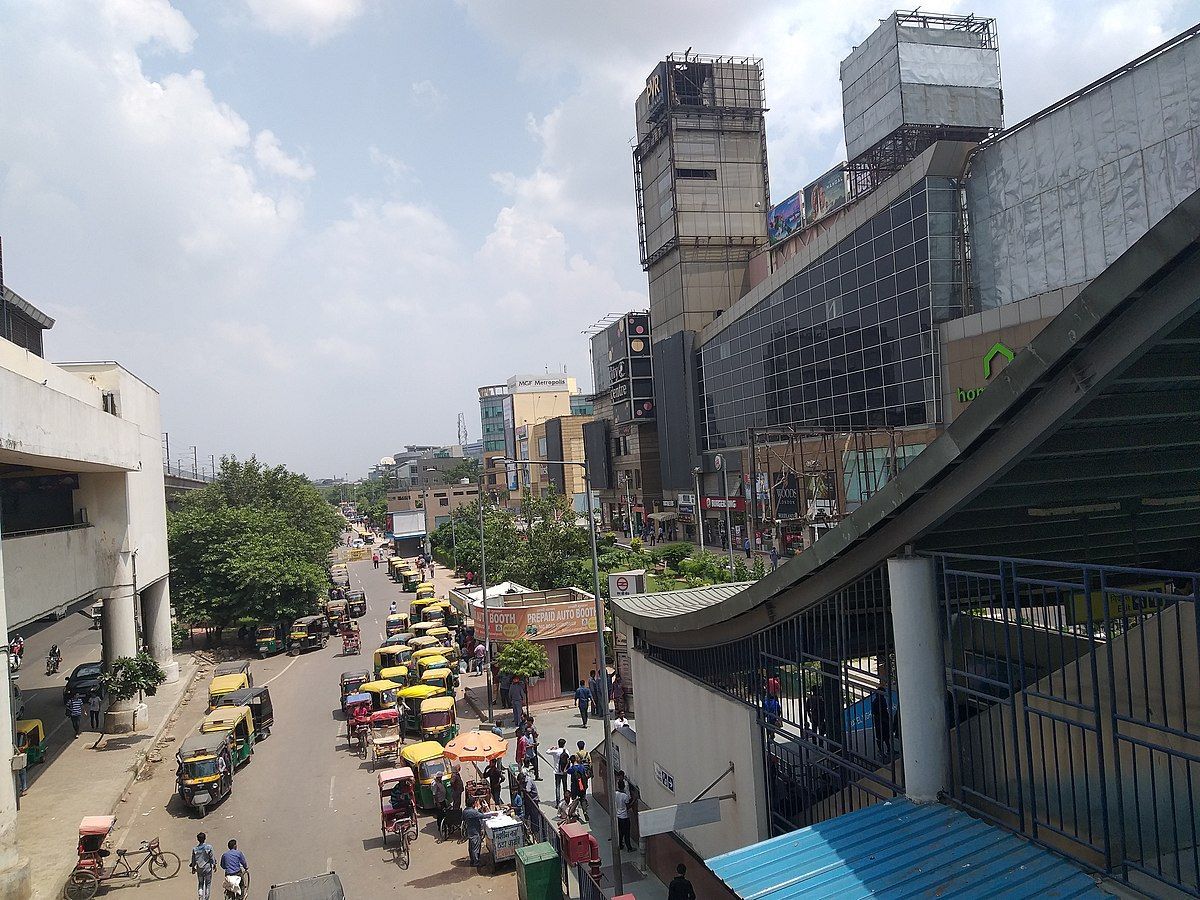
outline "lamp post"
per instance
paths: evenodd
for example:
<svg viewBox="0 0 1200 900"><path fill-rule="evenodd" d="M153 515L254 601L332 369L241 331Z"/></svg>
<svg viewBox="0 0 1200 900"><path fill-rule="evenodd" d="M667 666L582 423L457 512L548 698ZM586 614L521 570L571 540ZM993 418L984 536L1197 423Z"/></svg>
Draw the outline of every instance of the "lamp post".
<svg viewBox="0 0 1200 900"><path fill-rule="evenodd" d="M479 476L479 494L478 498L479 514L480 556L480 578L482 594L484 617L484 636L487 702L489 724L494 721L493 698L493 689L491 673L492 656L490 642L490 620L487 590L484 505L484 489L485 473L481 472Z"/></svg>
<svg viewBox="0 0 1200 900"><path fill-rule="evenodd" d="M423 470L422 474L424 475L422 488L423 494L424 532L425 530L424 543L424 553L431 558L430 519L430 515L428 505L428 488L429 474L440 471L433 467L428 467Z"/></svg>
<svg viewBox="0 0 1200 900"><path fill-rule="evenodd" d="M701 491L701 481L702 467L695 467L693 470L695 485L695 514L698 527L698 533L699 547L702 551L704 547L704 534L703 515Z"/></svg>
<svg viewBox="0 0 1200 900"><path fill-rule="evenodd" d="M604 640L605 615L601 596L595 521L589 469L586 461L556 460L541 460L545 464L580 466L583 470L585 491L587 499L587 513L592 559L594 598L597 626L596 638L599 669L603 676L606 690L608 685L607 662ZM614 757L612 750L610 702L606 695L600 705L604 726L604 752L607 765L607 787L609 802L610 834L619 834L615 800L616 784ZM619 842L613 841L613 869L616 895L623 893L623 877L621 871L621 851ZM520 461L505 459L506 464Z"/></svg>
<svg viewBox="0 0 1200 900"><path fill-rule="evenodd" d="M732 579L734 567L734 554L731 522L730 503L727 473L724 464L724 460L722 454L716 454L714 461L715 466L721 474L724 496L726 527L730 573Z"/></svg>

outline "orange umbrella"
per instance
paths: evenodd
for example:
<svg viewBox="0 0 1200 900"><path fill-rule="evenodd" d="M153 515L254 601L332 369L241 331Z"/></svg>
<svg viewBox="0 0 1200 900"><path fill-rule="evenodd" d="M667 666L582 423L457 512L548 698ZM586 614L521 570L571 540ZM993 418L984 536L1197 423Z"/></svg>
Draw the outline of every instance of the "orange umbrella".
<svg viewBox="0 0 1200 900"><path fill-rule="evenodd" d="M448 759L458 761L487 761L505 756L509 742L491 733L475 731L460 734L447 743L444 749L444 756Z"/></svg>

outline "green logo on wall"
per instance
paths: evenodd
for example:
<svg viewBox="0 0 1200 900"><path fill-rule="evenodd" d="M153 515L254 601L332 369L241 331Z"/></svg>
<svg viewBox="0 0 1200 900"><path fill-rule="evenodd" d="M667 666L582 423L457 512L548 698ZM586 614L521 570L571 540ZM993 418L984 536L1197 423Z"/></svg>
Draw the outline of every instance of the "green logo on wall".
<svg viewBox="0 0 1200 900"><path fill-rule="evenodd" d="M998 355L1002 357L1010 363L1015 357L1015 352L1003 342L996 342L983 357L983 373L985 381L990 381L993 373L993 362ZM965 404L977 398L983 392L984 387L966 389L959 387L957 391L957 399L960 404Z"/></svg>

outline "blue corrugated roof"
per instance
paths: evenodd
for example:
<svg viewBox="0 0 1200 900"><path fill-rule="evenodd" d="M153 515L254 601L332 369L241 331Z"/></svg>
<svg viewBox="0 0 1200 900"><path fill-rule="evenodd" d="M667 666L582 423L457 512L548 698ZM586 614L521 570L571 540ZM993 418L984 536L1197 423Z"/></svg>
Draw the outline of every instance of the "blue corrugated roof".
<svg viewBox="0 0 1200 900"><path fill-rule="evenodd" d="M879 804L707 860L707 864L742 900L770 900L871 897L1038 898L1106 897L1087 874L1066 860L1011 833L941 804L919 805L900 799Z"/></svg>

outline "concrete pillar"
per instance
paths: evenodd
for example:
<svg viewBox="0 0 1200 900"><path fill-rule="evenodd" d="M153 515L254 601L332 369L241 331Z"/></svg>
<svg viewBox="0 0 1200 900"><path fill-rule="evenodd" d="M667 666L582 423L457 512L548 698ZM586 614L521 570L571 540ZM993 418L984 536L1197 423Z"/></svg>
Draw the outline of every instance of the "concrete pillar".
<svg viewBox="0 0 1200 900"><path fill-rule="evenodd" d="M16 782L9 762L13 754L12 732L8 724L12 721L11 692L7 655L3 655L0 666L0 720L8 731L7 746L0 744L0 757L4 771L0 773L0 897L16 900L26 900L32 895L29 861L18 853L17 834ZM3 577L3 552L0 546L0 639L6 640L8 630Z"/></svg>
<svg viewBox="0 0 1200 900"><path fill-rule="evenodd" d="M150 653L166 674L165 683L173 683L179 679L179 664L173 660L170 608L169 579L164 577L141 590L143 632Z"/></svg>
<svg viewBox="0 0 1200 900"><path fill-rule="evenodd" d="M102 627L103 663L111 666L118 658L135 656L138 651L135 608L138 601L134 598L132 555L127 549L117 553L114 584L104 601ZM111 734L121 734L146 728L145 706L135 697L128 700L109 704L105 712L104 731Z"/></svg>
<svg viewBox="0 0 1200 900"><path fill-rule="evenodd" d="M949 741L945 703L946 692L944 655L934 563L931 558L913 556L888 559L888 569L902 733L902 748L906 796L915 802L935 802L949 787Z"/></svg>

